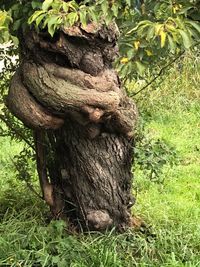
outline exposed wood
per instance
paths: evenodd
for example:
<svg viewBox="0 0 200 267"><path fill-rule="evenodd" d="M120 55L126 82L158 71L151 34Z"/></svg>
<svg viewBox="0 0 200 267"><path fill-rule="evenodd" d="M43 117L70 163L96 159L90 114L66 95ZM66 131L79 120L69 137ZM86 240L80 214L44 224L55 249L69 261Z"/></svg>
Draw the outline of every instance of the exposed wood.
<svg viewBox="0 0 200 267"><path fill-rule="evenodd" d="M35 131L34 134L35 143L36 151L36 155L37 169L39 177L40 185L43 197L43 198L50 207L54 206L53 190L53 186L51 184L48 178L47 172L46 159L46 151L45 136L45 132L40 130L41 131Z"/></svg>

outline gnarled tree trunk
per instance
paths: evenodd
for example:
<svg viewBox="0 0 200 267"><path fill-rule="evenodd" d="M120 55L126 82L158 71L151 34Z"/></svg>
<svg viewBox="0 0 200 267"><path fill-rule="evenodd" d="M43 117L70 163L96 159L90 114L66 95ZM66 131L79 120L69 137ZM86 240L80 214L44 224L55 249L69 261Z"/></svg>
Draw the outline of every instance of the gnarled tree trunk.
<svg viewBox="0 0 200 267"><path fill-rule="evenodd" d="M41 187L44 198L56 218L62 218L84 229L95 230L103 230L115 226L119 229L123 229L131 225L130 207L135 203L131 196L133 145L134 136L133 132L137 115L135 104L126 95L115 72L112 67L112 63L117 53L117 47L116 43L118 31L114 23L108 27L90 23L85 28L78 26L62 29L51 39L47 33L37 33L32 30L24 32L21 41L21 63L11 82L8 98L8 105L11 111L29 127L34 129L37 164Z"/></svg>

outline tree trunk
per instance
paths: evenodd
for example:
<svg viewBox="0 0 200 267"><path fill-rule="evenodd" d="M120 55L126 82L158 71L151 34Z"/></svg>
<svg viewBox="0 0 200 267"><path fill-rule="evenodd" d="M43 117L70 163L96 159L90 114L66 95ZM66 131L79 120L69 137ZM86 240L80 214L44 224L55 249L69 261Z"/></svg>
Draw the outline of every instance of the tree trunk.
<svg viewBox="0 0 200 267"><path fill-rule="evenodd" d="M21 63L19 68L12 80L8 97L8 105L11 111L29 127L34 129L37 165L41 188L45 200L50 207L55 218L61 218L76 226L85 230L103 230L114 226L121 230L131 225L130 207L135 203L131 193L132 176L131 169L133 154L134 128L137 116L135 104L126 95L115 72L112 68L112 63L117 53L117 47L116 43L118 32L115 23L107 27L90 23L84 28L78 26L62 29L51 39L47 33L38 34L32 30L24 33L21 39Z"/></svg>

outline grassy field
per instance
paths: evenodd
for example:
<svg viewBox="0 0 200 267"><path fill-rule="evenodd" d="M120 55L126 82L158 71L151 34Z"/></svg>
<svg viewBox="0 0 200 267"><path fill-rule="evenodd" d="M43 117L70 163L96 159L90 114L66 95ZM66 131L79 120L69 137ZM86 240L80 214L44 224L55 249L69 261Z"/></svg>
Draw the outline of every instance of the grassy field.
<svg viewBox="0 0 200 267"><path fill-rule="evenodd" d="M146 129L149 135L155 138L163 139L176 149L177 161L174 165L167 164L163 167L163 171L158 180L154 181L149 179L145 173L136 169L135 173L134 190L137 194L137 201L133 209L133 213L145 221L148 227L118 235L112 231L105 234L92 233L78 236L66 234L62 221L47 223L48 211L43 203L28 189L24 183L15 180L15 174L11 158L20 151L21 145L4 138L0 138L0 262L0 266L43 266L74 267L130 267L139 266L200 267L200 261L200 88L200 60L189 56L184 60L184 64L173 69L157 90L149 89L148 93L138 96L138 103L140 107L141 115L146 121ZM33 173L34 179L37 173Z"/></svg>

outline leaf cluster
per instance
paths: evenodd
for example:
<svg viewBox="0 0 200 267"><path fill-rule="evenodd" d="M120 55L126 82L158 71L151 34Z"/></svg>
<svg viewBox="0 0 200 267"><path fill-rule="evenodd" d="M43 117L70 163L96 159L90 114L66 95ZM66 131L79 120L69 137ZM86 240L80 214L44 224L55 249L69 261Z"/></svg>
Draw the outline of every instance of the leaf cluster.
<svg viewBox="0 0 200 267"><path fill-rule="evenodd" d="M8 28L10 23L12 20L8 13L5 11L0 10L0 43L7 42L9 41L10 37L9 28Z"/></svg>
<svg viewBox="0 0 200 267"><path fill-rule="evenodd" d="M199 41L200 37L200 5L199 1L173 1L169 0L165 1L138 1L139 4L135 7L134 11L130 11L125 20L125 24L122 24L122 18L121 21L123 34L120 41L120 46L121 56L118 60L118 69L121 77L129 80L133 80L133 78L143 77L148 78L148 75L158 73L162 67L177 55L182 53L182 51L193 48Z"/></svg>
<svg viewBox="0 0 200 267"><path fill-rule="evenodd" d="M40 6L39 10L35 11L28 21L29 24L34 24L38 30L39 28L43 29L48 28L49 34L53 37L55 31L63 27L68 27L72 26L76 24L81 24L83 28L89 22L102 23L109 24L113 19L118 17L120 10L122 13L124 8L131 5L130 1L126 0L122 1L109 1L101 0L95 1L88 0L82 1L78 3L74 0L69 1L55 0L45 0ZM38 6L37 2L33 1L32 4L33 7Z"/></svg>
<svg viewBox="0 0 200 267"><path fill-rule="evenodd" d="M135 161L134 168L141 170L147 178L156 183L161 183L163 182L161 174L162 174L164 166L168 165L172 166L178 162L178 154L174 146L168 143L165 139L157 138L151 135L149 131L146 129L144 121L140 118L140 124L137 129L135 139L136 143L134 151L134 155Z"/></svg>
<svg viewBox="0 0 200 267"><path fill-rule="evenodd" d="M157 73L163 65L167 64L171 58L180 53L184 50L192 48L200 40L200 2L197 0L162 0L158 1L142 0L96 0L98 1L86 0L81 1L75 0L68 1L60 0L47 0L43 1L39 0L25 1L21 0L13 1L2 1L0 16L0 42L6 42L9 38L9 33L13 36L17 36L20 29L26 27L34 27L39 31L47 31L53 37L54 33L60 29L74 25L81 25L83 27L90 22L109 24L111 21L115 20L121 32L121 37L119 41L120 51L120 56L116 63L116 67L122 79L129 81L136 79L148 79Z"/></svg>

